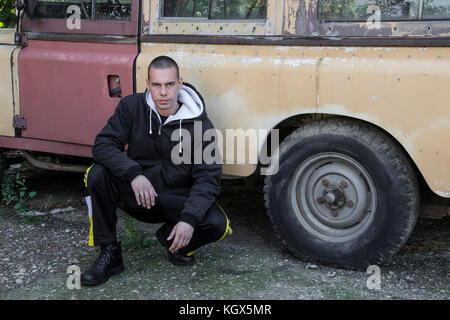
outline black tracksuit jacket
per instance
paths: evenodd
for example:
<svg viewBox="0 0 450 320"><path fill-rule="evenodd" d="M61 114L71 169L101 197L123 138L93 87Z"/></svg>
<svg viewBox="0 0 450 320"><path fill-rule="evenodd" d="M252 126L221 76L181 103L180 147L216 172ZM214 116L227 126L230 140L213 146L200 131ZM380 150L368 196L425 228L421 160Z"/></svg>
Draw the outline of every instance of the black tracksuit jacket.
<svg viewBox="0 0 450 320"><path fill-rule="evenodd" d="M185 83L182 89L184 96L189 96L197 102L192 105L192 99L188 98L189 102L183 102L179 93L178 99L182 104L176 115L176 120L170 121L170 117L162 126L149 92L135 94L122 98L113 115L108 121L106 125L97 136L93 148L94 160L109 169L113 175L129 183L137 176L141 174L147 177L154 187L157 193L163 192L188 196L180 220L188 223L195 228L201 221L219 193L222 170L222 165L218 163L212 164L194 163L194 121L201 121L202 133L214 126L207 117L204 100L194 87ZM191 163L175 165L171 159L172 150L178 150L180 141L171 141L172 132L181 128L188 130L191 135ZM202 146L202 150L212 142L207 141L195 146ZM180 113L184 110L190 109L186 117ZM128 144L128 152L123 152ZM183 153L186 146L183 142Z"/></svg>

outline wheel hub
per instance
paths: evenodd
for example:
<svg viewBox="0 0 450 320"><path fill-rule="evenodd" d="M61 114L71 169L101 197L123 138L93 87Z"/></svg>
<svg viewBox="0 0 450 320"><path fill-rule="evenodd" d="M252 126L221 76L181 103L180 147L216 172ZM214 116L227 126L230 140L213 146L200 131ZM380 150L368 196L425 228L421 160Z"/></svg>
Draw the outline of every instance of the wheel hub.
<svg viewBox="0 0 450 320"><path fill-rule="evenodd" d="M375 188L365 170L354 160L341 154L331 153L315 155L300 165L293 178L292 183L295 199L292 199L296 207L297 217L310 231L330 240L340 242L358 236L366 227L368 223L372 218L370 214L374 210L373 206L376 202Z"/></svg>
<svg viewBox="0 0 450 320"><path fill-rule="evenodd" d="M329 208L333 210L341 208L345 203L346 201L346 196L344 191L338 187L333 187L329 188L325 188L323 196L324 202Z"/></svg>

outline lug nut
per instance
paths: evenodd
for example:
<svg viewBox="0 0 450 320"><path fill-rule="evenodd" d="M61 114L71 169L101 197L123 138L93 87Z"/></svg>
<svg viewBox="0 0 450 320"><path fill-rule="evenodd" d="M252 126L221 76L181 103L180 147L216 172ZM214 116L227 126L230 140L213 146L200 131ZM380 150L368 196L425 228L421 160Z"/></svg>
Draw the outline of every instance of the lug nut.
<svg viewBox="0 0 450 320"><path fill-rule="evenodd" d="M341 181L340 184L341 188L347 188L348 184L346 181Z"/></svg>
<svg viewBox="0 0 450 320"><path fill-rule="evenodd" d="M324 186L328 186L329 184L329 180L327 179L323 179L322 182L323 187Z"/></svg>
<svg viewBox="0 0 450 320"><path fill-rule="evenodd" d="M331 213L332 216L335 217L339 214L338 213L337 210L332 210Z"/></svg>
<svg viewBox="0 0 450 320"><path fill-rule="evenodd" d="M347 207L353 207L354 204L352 200L348 200L346 203Z"/></svg>
<svg viewBox="0 0 450 320"><path fill-rule="evenodd" d="M322 197L318 197L316 200L318 204L323 204L324 203L324 199Z"/></svg>

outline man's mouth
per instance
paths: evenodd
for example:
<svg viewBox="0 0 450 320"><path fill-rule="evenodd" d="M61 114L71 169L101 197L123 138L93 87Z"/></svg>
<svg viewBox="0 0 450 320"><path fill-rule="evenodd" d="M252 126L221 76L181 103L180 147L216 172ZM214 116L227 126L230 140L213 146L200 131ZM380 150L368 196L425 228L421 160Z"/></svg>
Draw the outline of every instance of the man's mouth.
<svg viewBox="0 0 450 320"><path fill-rule="evenodd" d="M159 100L159 103L162 104L167 104L171 101L169 100Z"/></svg>

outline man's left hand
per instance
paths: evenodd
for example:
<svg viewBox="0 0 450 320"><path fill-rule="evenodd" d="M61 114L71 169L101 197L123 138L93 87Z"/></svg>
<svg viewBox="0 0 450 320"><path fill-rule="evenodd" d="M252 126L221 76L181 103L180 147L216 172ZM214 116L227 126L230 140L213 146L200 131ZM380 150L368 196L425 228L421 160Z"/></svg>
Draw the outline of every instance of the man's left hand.
<svg viewBox="0 0 450 320"><path fill-rule="evenodd" d="M192 237L194 230L194 228L189 224L185 222L181 221L175 225L167 239L169 242L172 238L174 239L169 251L173 253L182 248L188 245Z"/></svg>

